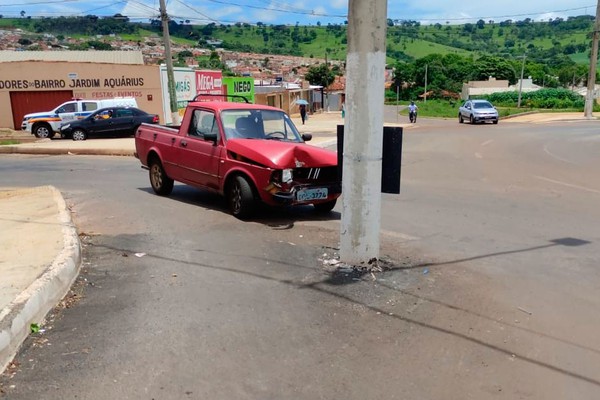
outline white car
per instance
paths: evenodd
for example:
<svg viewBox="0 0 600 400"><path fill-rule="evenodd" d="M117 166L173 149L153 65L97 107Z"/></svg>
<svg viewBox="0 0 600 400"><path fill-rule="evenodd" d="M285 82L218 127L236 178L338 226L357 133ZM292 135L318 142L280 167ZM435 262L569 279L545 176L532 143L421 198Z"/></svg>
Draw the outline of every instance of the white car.
<svg viewBox="0 0 600 400"><path fill-rule="evenodd" d="M490 121L494 124L497 124L499 120L499 115L497 110L488 100L467 100L459 109L458 119L460 124L466 120L473 124L480 122L485 122Z"/></svg>

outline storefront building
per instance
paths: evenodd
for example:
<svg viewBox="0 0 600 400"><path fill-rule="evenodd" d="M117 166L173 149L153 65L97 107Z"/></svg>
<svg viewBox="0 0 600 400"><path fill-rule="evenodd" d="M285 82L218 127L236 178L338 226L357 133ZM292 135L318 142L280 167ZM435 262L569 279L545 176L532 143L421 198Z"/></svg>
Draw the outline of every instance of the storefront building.
<svg viewBox="0 0 600 400"><path fill-rule="evenodd" d="M44 112L52 109L64 102L76 98L95 100L122 97L135 97L139 109L163 116L163 99L159 67L143 65L142 52L126 51L86 51L26 52L0 51L0 106L3 111L0 115L0 127L16 129L20 129L23 115L34 112Z"/></svg>

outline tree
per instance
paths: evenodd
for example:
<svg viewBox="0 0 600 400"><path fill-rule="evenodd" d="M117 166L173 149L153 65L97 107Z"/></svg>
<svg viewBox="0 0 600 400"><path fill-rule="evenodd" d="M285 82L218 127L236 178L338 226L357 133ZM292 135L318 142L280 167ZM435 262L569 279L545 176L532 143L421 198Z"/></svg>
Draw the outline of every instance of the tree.
<svg viewBox="0 0 600 400"><path fill-rule="evenodd" d="M517 76L515 68L509 61L504 58L495 56L485 55L478 59L474 63L474 68L475 74L472 78L478 80L487 80L490 76L500 80L508 80L511 84L515 84L517 80Z"/></svg>
<svg viewBox="0 0 600 400"><path fill-rule="evenodd" d="M177 58L182 59L193 57L193 53L191 51L187 50L182 50L184 51L179 52L177 56Z"/></svg>
<svg viewBox="0 0 600 400"><path fill-rule="evenodd" d="M335 76L334 72L330 69L328 65L323 63L316 66L310 67L304 78L314 85L319 85L324 87L328 87L335 80Z"/></svg>
<svg viewBox="0 0 600 400"><path fill-rule="evenodd" d="M21 18L25 18L24 17L26 14L27 13L23 10L19 12L21 13L20 14Z"/></svg>
<svg viewBox="0 0 600 400"><path fill-rule="evenodd" d="M485 21L483 19L479 19L476 24L478 29L483 29L485 24Z"/></svg>
<svg viewBox="0 0 600 400"><path fill-rule="evenodd" d="M333 83L335 79L335 75L330 69L328 65L324 63L319 65L310 67L305 76L305 79L309 81L312 84L321 86L321 96L324 102L324 89Z"/></svg>

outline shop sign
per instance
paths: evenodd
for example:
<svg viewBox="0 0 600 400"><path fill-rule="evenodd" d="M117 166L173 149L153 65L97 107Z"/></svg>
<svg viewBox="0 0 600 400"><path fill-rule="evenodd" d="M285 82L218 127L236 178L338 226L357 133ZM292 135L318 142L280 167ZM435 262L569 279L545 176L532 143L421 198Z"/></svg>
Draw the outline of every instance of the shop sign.
<svg viewBox="0 0 600 400"><path fill-rule="evenodd" d="M254 79L245 77L224 77L223 80L224 85L226 88L226 93L229 95L233 95L242 96L248 99L249 103L254 103ZM239 99L232 98L234 99L228 99L228 101L242 101Z"/></svg>
<svg viewBox="0 0 600 400"><path fill-rule="evenodd" d="M177 105L178 112L181 117L184 113L189 101L192 100L196 93L196 81L195 70L188 68L178 67L173 69L174 75L174 80ZM160 66L161 86L163 97L163 108L164 118L163 120L168 124L172 123L170 104L170 97L168 87L168 79L166 66L162 65Z"/></svg>
<svg viewBox="0 0 600 400"><path fill-rule="evenodd" d="M144 86L144 78L124 76L108 78L78 78L77 74L69 73L69 79L18 79L4 80L0 79L0 89L10 90L21 89L19 90L44 89L85 89L89 88L108 89L131 88L140 88Z"/></svg>
<svg viewBox="0 0 600 400"><path fill-rule="evenodd" d="M197 70L196 73L196 80L197 90L196 94L209 94L218 95L223 94L222 73L221 71Z"/></svg>

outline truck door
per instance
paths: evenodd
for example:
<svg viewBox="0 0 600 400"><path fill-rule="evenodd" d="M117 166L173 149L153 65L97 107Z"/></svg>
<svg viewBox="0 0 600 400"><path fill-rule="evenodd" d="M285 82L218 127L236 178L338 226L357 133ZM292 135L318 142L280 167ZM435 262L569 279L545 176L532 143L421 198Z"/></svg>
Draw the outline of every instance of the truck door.
<svg viewBox="0 0 600 400"><path fill-rule="evenodd" d="M63 104L56 109L55 112L63 122L70 121L76 119L76 113L78 112L77 105L77 100L72 102L68 102Z"/></svg>
<svg viewBox="0 0 600 400"><path fill-rule="evenodd" d="M218 122L214 113L208 110L196 109L193 113L189 126L187 134L183 137L179 143L178 152L178 157L182 171L183 178L187 181L217 190L219 187L219 170L222 147L220 143L220 135L218 126ZM217 141L208 140L204 137L210 133L217 134Z"/></svg>

